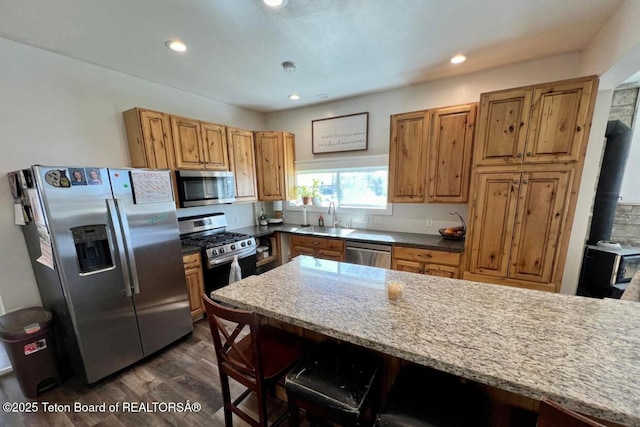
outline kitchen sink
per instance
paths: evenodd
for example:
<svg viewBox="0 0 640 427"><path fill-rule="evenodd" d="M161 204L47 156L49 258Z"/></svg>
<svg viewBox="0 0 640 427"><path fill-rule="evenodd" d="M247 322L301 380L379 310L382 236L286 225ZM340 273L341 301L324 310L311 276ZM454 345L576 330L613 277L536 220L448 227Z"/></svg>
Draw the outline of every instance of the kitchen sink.
<svg viewBox="0 0 640 427"><path fill-rule="evenodd" d="M307 227L301 227L291 231L297 234L306 234L322 236L338 237L342 237L347 235L355 231L355 229L342 228L336 227L328 227L311 226Z"/></svg>

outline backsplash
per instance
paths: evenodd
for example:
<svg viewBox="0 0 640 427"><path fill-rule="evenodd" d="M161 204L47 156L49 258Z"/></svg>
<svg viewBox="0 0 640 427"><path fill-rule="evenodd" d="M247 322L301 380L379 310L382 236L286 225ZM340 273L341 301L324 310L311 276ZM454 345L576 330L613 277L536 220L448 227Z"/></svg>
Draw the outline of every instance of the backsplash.
<svg viewBox="0 0 640 427"><path fill-rule="evenodd" d="M613 228L611 238L610 240L618 242L624 246L631 246L640 247L640 203L625 203L619 202L616 210Z"/></svg>

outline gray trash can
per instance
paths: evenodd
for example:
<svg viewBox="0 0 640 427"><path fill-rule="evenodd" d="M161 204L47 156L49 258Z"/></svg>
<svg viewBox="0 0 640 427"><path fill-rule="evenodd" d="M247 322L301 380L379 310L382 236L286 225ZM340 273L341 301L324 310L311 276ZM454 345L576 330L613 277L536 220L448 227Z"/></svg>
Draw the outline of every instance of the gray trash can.
<svg viewBox="0 0 640 427"><path fill-rule="evenodd" d="M56 361L55 344L52 326L52 314L41 307L30 307L8 313L0 317L0 335L23 393L27 398L35 398L41 393L61 383Z"/></svg>

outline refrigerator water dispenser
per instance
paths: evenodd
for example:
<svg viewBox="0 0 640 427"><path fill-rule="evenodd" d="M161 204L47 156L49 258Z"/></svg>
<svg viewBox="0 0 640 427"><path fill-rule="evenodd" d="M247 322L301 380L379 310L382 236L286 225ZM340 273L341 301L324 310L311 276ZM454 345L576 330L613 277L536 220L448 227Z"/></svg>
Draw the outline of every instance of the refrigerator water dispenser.
<svg viewBox="0 0 640 427"><path fill-rule="evenodd" d="M75 227L71 228L71 230L76 250L77 259L80 271L80 274L94 272L114 268L107 233L107 226L103 224L95 225Z"/></svg>

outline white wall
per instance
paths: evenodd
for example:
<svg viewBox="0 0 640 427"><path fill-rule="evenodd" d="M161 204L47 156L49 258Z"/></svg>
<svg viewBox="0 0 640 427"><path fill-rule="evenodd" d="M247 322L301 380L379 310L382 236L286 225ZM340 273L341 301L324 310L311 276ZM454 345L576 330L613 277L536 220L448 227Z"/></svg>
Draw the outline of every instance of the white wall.
<svg viewBox="0 0 640 427"><path fill-rule="evenodd" d="M137 106L250 129L264 129L263 115L234 107L206 98L170 88L0 38L0 56L2 63L0 70L1 93L0 104L2 154L0 158L0 181L4 180L7 172L35 164L105 166L130 166L122 114L124 110ZM20 227L14 225L12 201L8 184L0 184L0 234L2 242L0 250L0 297L5 310L9 311L22 306L41 303ZM233 217L238 216L240 221L233 226L254 224L252 203L219 209L231 209Z"/></svg>

